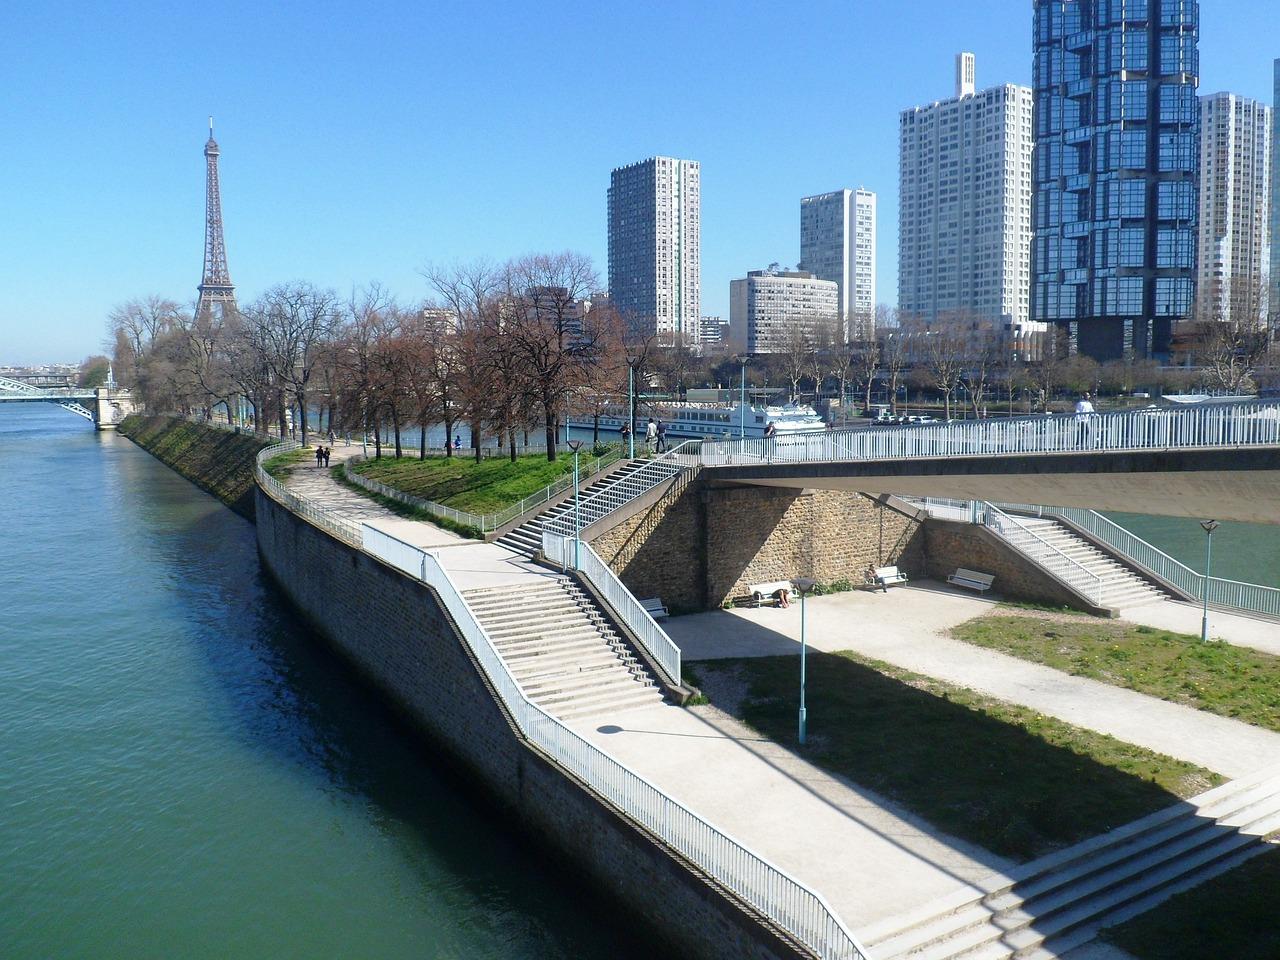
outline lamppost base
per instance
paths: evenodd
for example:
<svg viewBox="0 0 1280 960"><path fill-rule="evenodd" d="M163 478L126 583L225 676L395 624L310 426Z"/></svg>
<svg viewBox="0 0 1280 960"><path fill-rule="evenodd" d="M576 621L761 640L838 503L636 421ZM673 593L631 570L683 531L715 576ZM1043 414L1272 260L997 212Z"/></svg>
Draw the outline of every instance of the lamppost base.
<svg viewBox="0 0 1280 960"><path fill-rule="evenodd" d="M798 717L798 741L802 746L806 740L807 713L805 707L800 707Z"/></svg>

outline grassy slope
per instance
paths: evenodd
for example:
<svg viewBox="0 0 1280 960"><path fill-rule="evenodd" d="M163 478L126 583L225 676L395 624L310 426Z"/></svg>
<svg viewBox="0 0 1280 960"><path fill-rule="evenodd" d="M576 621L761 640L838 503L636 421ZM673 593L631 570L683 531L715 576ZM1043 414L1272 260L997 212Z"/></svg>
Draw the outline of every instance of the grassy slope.
<svg viewBox="0 0 1280 960"><path fill-rule="evenodd" d="M1118 826L1222 782L1219 776L1207 770L969 691L846 653L809 655L807 707L809 739L805 747L796 745L798 662L795 656L698 662L697 674L712 702L718 704L716 674L729 670L747 683L747 691L737 715L760 732L799 751L820 766L889 797L941 829L1005 856L1023 861Z"/></svg>
<svg viewBox="0 0 1280 960"><path fill-rule="evenodd" d="M169 417L135 415L128 416L119 426L119 431L184 477L249 519L254 515L253 470L256 453L272 441L249 434L236 434Z"/></svg>
<svg viewBox="0 0 1280 960"><path fill-rule="evenodd" d="M1280 730L1280 658L1220 642L1200 643L1199 638L1144 626L1068 615L1048 617L998 614L976 618L954 628L951 634L958 639L1081 676L1088 677L1273 730Z"/></svg>
<svg viewBox="0 0 1280 960"><path fill-rule="evenodd" d="M1280 956L1280 924L1276 917L1276 903L1280 888L1280 849L1262 855L1119 926L1104 930L1101 936L1142 960L1206 960L1211 957L1235 960L1274 960Z"/></svg>
<svg viewBox="0 0 1280 960"><path fill-rule="evenodd" d="M478 463L465 457L416 459L384 457L380 460L367 460L353 467L357 472L408 493L453 508L478 514L493 513L519 501L572 472L573 458L563 454L553 463L540 454L519 457L514 464L505 458L489 458Z"/></svg>

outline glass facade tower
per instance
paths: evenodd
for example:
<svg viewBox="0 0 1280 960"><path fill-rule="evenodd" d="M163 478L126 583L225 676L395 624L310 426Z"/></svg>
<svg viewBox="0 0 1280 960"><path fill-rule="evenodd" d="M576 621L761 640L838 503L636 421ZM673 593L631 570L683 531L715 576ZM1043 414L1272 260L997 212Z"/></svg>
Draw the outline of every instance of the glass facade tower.
<svg viewBox="0 0 1280 960"><path fill-rule="evenodd" d="M1032 318L1066 326L1073 349L1101 360L1168 355L1173 323L1188 316L1194 301L1198 170L1198 0L1034 0L1034 120Z"/></svg>

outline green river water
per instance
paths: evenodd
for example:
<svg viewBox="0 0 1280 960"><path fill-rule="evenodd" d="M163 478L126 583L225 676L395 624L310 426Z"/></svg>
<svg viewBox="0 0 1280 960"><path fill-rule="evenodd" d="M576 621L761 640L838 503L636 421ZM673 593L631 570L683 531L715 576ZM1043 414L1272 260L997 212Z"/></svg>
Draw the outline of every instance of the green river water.
<svg viewBox="0 0 1280 960"><path fill-rule="evenodd" d="M50 405L0 406L0 756L0 957L10 960L65 958L628 958L646 955L633 930L611 924L608 905L504 825L502 817L476 798L308 633L259 569L252 526L128 442Z"/></svg>

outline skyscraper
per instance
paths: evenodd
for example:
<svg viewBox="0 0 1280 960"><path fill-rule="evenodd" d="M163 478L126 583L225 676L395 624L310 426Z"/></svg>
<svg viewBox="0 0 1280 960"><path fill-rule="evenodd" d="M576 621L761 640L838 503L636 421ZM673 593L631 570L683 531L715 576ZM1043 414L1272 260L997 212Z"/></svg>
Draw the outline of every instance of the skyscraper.
<svg viewBox="0 0 1280 960"><path fill-rule="evenodd" d="M608 246L609 298L635 333L656 334L663 340L697 343L700 323L700 168L698 162L659 156L612 170L608 196Z"/></svg>
<svg viewBox="0 0 1280 960"><path fill-rule="evenodd" d="M974 55L965 52L957 56L955 97L900 112L899 309L906 317L927 325L948 318L983 320L1021 329L1027 323L1031 233L1031 143L1032 90L1009 83L976 93Z"/></svg>
<svg viewBox="0 0 1280 960"><path fill-rule="evenodd" d="M1255 324L1262 320L1265 266L1271 181L1271 108L1260 102L1223 91L1200 98L1200 168L1196 319Z"/></svg>
<svg viewBox="0 0 1280 960"><path fill-rule="evenodd" d="M812 272L817 278L838 283L837 316L848 339L866 339L873 334L876 297L875 253L876 249L876 193L861 188L857 190L843 189L801 199L801 232L800 269Z"/></svg>
<svg viewBox="0 0 1280 960"><path fill-rule="evenodd" d="M1168 353L1172 324L1189 313L1194 296L1199 113L1195 92L1198 81L1198 0L1035 0L1033 24L1036 158L1035 162L1032 318L1064 325L1078 351L1102 360L1128 356L1162 356Z"/></svg>
<svg viewBox="0 0 1280 960"><path fill-rule="evenodd" d="M1269 313L1273 339L1280 328L1280 57L1273 62L1272 152L1269 243L1270 247L1269 296Z"/></svg>
<svg viewBox="0 0 1280 960"><path fill-rule="evenodd" d="M812 343L821 341L821 325L835 317L838 300L838 286L836 282L817 278L809 271L783 271L775 267L766 270L750 271L745 278L730 281L730 321L727 341L734 352L756 354L783 352L793 343L795 333L803 334Z"/></svg>

